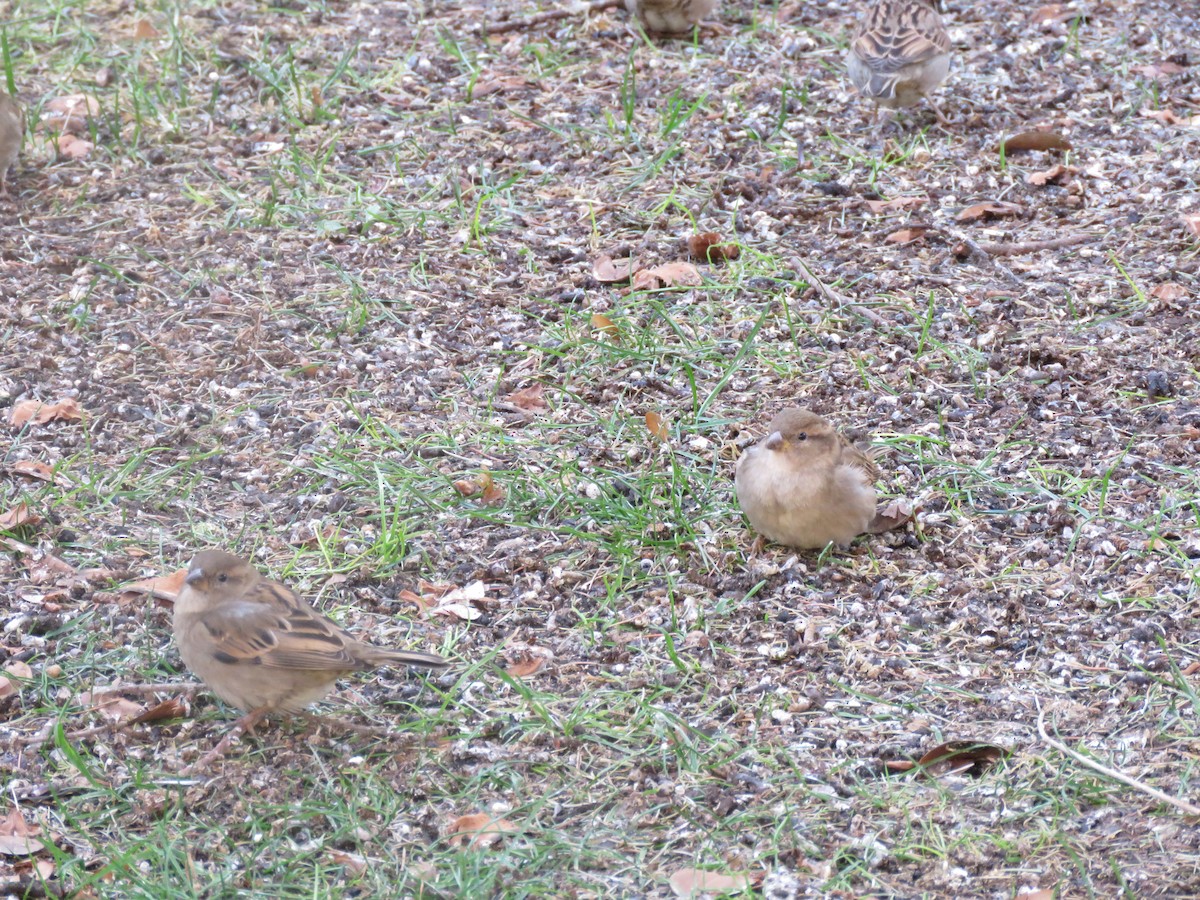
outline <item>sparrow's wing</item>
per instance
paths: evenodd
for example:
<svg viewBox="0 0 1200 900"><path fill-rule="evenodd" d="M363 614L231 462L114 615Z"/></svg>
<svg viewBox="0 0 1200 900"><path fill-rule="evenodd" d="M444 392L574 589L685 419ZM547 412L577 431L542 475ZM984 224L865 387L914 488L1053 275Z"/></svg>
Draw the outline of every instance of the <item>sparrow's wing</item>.
<svg viewBox="0 0 1200 900"><path fill-rule="evenodd" d="M239 598L218 604L202 613L198 619L215 645L214 656L225 664L241 663L277 668L308 670L353 670L368 665L354 653L358 643L333 622L311 609L283 585L263 578Z"/></svg>
<svg viewBox="0 0 1200 900"><path fill-rule="evenodd" d="M875 453L870 450L864 450L852 444L842 436L841 441L841 463L860 469L866 474L872 483L880 477L880 471L875 461Z"/></svg>
<svg viewBox="0 0 1200 900"><path fill-rule="evenodd" d="M891 75L910 65L925 62L949 52L950 42L939 15L932 7L916 0L895 0L875 5L860 24L852 40L851 49L868 68L880 75Z"/></svg>

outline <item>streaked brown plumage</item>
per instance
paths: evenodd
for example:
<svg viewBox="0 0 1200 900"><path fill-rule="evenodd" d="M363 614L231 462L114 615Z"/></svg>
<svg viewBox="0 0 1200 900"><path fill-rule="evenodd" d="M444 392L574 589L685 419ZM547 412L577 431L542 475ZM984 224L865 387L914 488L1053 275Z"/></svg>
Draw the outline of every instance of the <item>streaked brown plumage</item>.
<svg viewBox="0 0 1200 900"><path fill-rule="evenodd" d="M845 546L866 529L875 514L874 482L880 473L871 457L847 441L825 419L807 409L791 408L779 413L768 426L768 436L744 452L737 463L735 482L738 502L754 529L771 541L802 548L821 548L832 542Z"/></svg>
<svg viewBox="0 0 1200 900"><path fill-rule="evenodd" d="M435 654L380 648L355 638L282 585L261 575L250 563L222 550L205 550L196 555L174 605L174 633L184 664L222 699L248 713L237 723L241 730L250 731L263 715L274 712L296 713L325 696L341 675L388 664L438 669L449 663Z"/></svg>
<svg viewBox="0 0 1200 900"><path fill-rule="evenodd" d="M18 158L23 141L24 131L23 112L16 100L4 92L0 90L0 193L7 195L7 174Z"/></svg>
<svg viewBox="0 0 1200 900"><path fill-rule="evenodd" d="M929 0L877 0L858 24L851 41L847 62L850 78L865 98L892 109L914 105L931 92L947 77L950 65L950 41L940 16Z"/></svg>
<svg viewBox="0 0 1200 900"><path fill-rule="evenodd" d="M680 34L689 32L705 17L712 13L716 8L717 0L625 0L626 9L639 18L645 31L654 33L669 34Z"/></svg>

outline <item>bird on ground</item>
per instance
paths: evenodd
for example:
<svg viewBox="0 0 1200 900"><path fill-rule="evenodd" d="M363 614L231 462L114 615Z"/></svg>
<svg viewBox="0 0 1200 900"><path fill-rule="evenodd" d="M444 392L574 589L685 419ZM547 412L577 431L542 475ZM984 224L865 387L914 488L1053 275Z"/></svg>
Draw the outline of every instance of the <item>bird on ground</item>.
<svg viewBox="0 0 1200 900"><path fill-rule="evenodd" d="M682 34L690 32L703 18L711 14L717 6L717 0L625 0L626 9L638 18L647 32L662 34Z"/></svg>
<svg viewBox="0 0 1200 900"><path fill-rule="evenodd" d="M950 41L941 18L931 0L877 0L858 24L851 40L847 63L850 78L862 95L880 106L896 109L915 105L940 85L946 78L950 67ZM946 121L938 107L929 101L940 122Z"/></svg>
<svg viewBox="0 0 1200 900"><path fill-rule="evenodd" d="M205 550L195 555L174 604L173 630L184 664L221 699L246 712L212 756L219 755L236 733L250 733L263 716L274 712L296 713L325 696L342 675L383 665L402 665L439 670L449 665L448 661L432 653L382 648L357 639L278 582L265 578L249 562L222 550Z"/></svg>
<svg viewBox="0 0 1200 900"><path fill-rule="evenodd" d="M17 160L22 145L24 133L24 125L22 109L15 99L0 90L0 193L7 195L7 173Z"/></svg>
<svg viewBox="0 0 1200 900"><path fill-rule="evenodd" d="M875 493L873 485L879 473L873 459L841 436L825 419L808 409L792 408L780 412L768 425L768 435L741 455L736 466L735 483L738 502L754 529L769 540L800 548L822 548L831 542L845 546L866 530L875 513Z"/></svg>

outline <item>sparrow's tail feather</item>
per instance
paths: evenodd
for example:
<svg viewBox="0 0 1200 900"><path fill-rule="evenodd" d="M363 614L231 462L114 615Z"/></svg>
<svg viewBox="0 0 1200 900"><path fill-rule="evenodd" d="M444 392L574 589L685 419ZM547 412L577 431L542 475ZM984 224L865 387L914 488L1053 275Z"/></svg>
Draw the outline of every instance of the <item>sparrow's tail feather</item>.
<svg viewBox="0 0 1200 900"><path fill-rule="evenodd" d="M373 647L370 662L374 664L384 664L401 665L429 669L443 669L450 665L449 661L435 654L413 651L389 650Z"/></svg>

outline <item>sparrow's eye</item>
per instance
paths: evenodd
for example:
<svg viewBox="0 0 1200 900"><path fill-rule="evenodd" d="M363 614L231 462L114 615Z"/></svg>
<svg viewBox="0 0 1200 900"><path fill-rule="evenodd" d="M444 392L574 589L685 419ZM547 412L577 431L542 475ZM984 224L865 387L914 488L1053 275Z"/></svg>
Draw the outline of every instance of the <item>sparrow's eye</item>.
<svg viewBox="0 0 1200 900"><path fill-rule="evenodd" d="M227 581L228 577L226 573L222 573L217 576L217 580L222 583Z"/></svg>
<svg viewBox="0 0 1200 900"><path fill-rule="evenodd" d="M803 441L807 440L807 436L806 432L801 432L797 434L796 439L799 441Z"/></svg>

